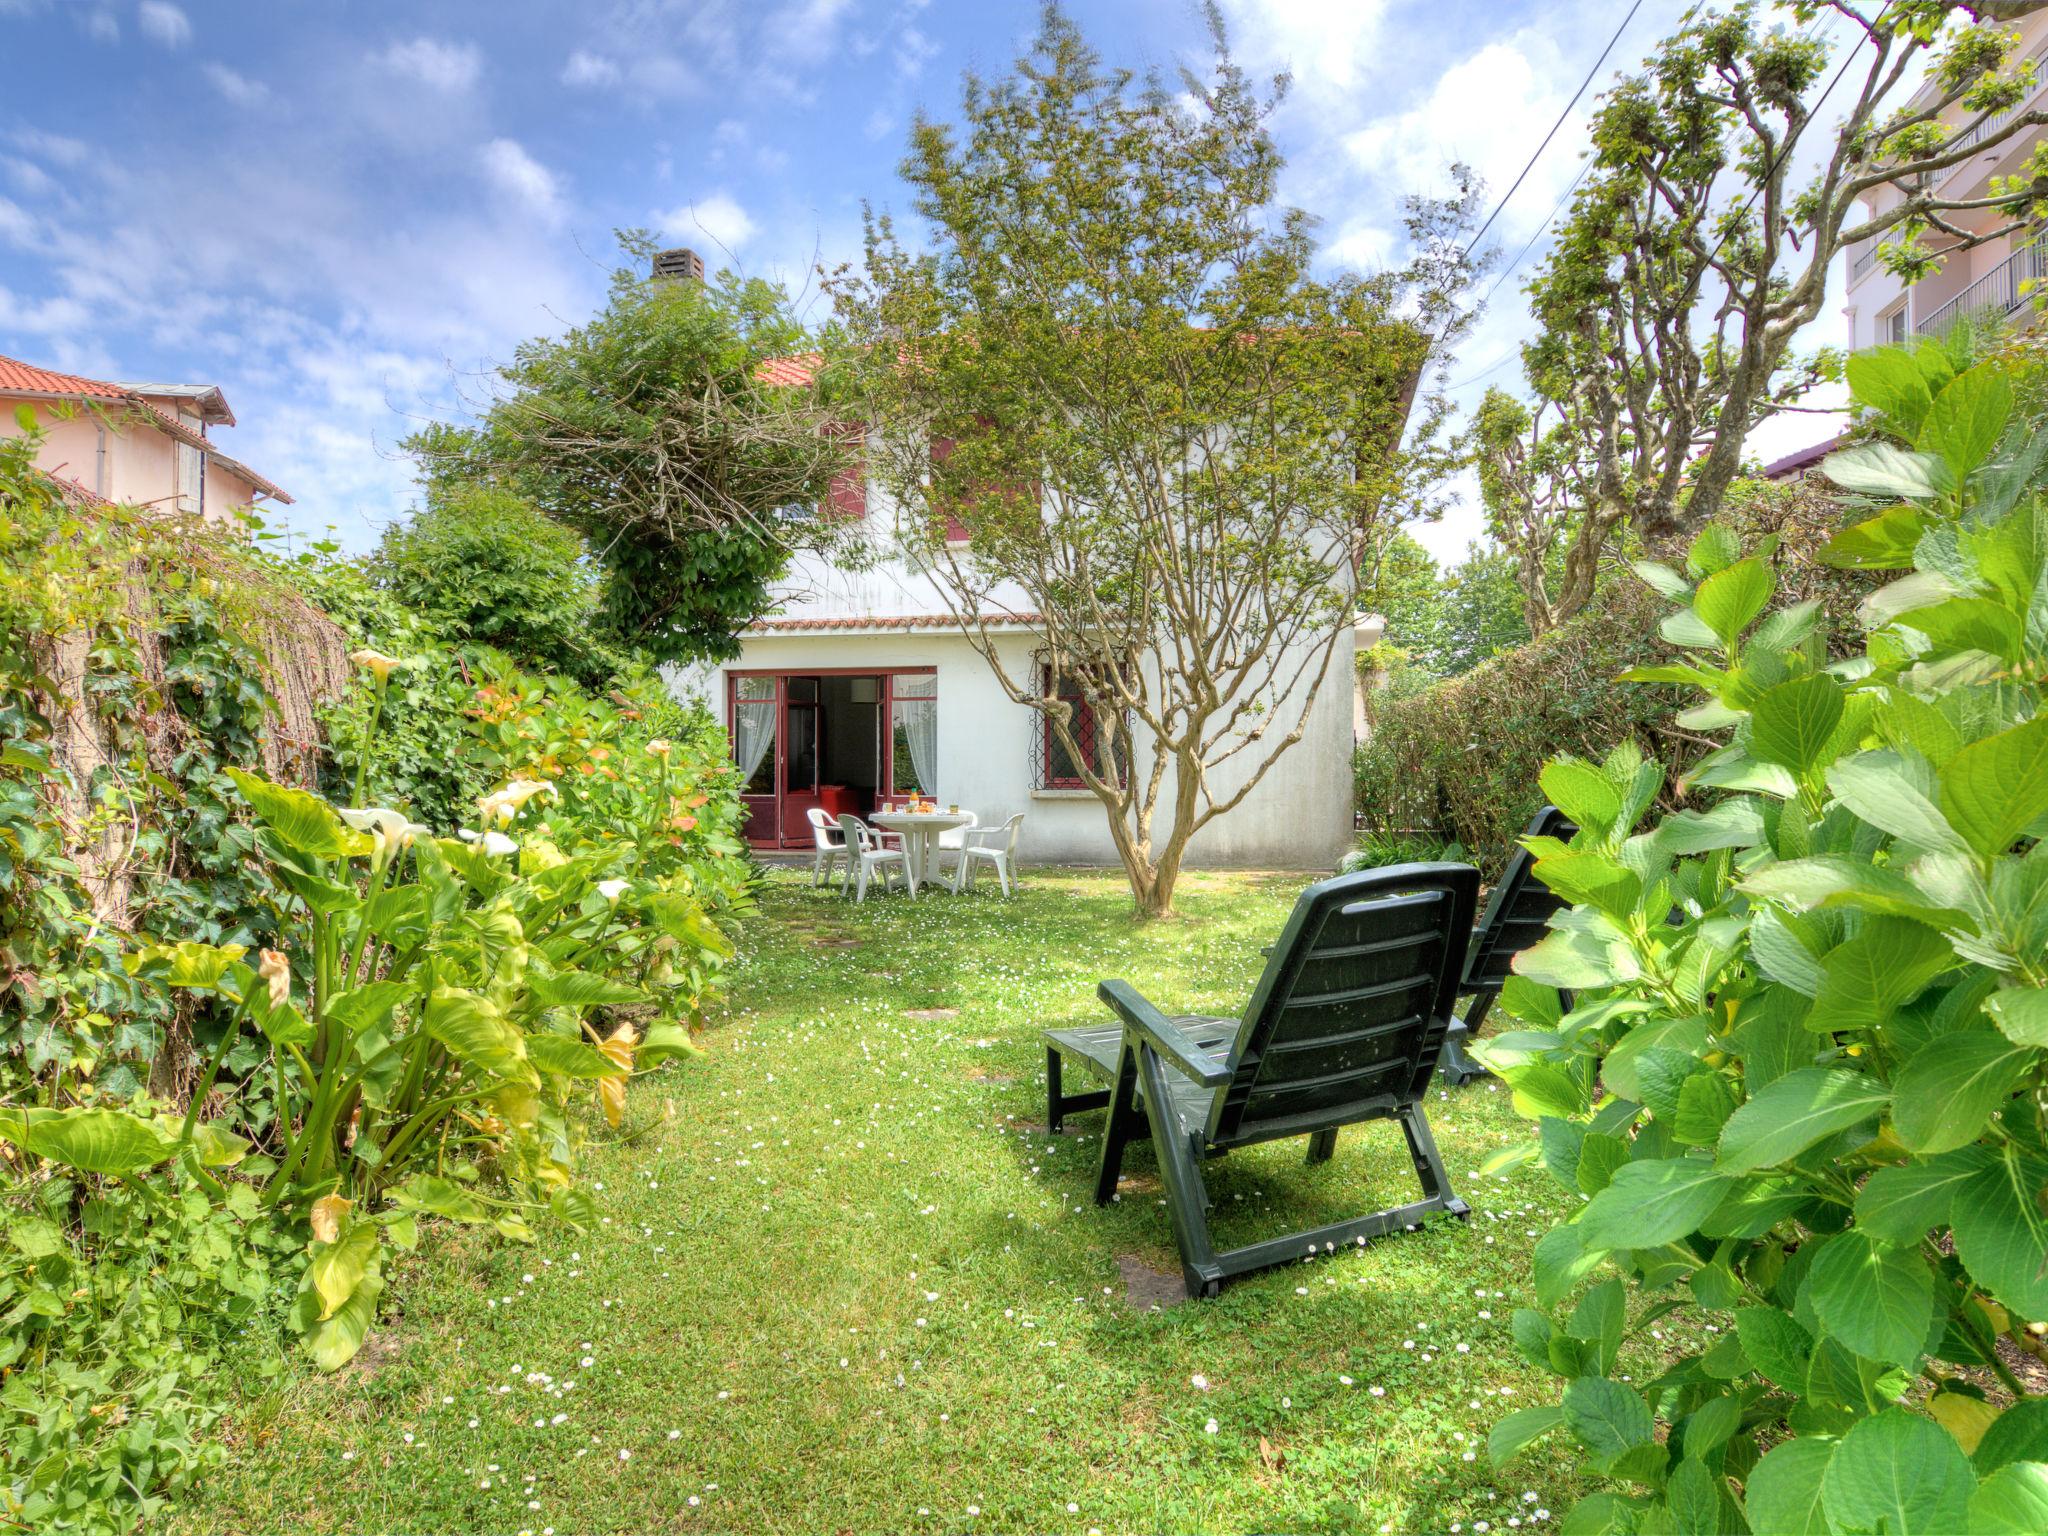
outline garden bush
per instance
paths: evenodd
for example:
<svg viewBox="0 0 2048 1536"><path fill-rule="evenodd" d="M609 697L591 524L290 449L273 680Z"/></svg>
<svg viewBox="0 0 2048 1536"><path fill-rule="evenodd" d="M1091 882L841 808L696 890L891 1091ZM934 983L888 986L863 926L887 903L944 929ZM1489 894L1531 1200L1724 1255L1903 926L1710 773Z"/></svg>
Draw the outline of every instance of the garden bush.
<svg viewBox="0 0 2048 1536"><path fill-rule="evenodd" d="M1498 864L1544 799L1536 778L1546 759L1561 752L1596 758L1627 741L1664 768L1666 805L1676 805L1680 775L1713 744L1677 719L1688 699L1682 688L1624 684L1620 674L1661 655L1653 630L1658 612L1655 596L1635 580L1618 576L1605 582L1595 603L1551 632L1442 682L1397 666L1368 698L1370 734L1355 758L1355 803L1371 828L1391 834L1418 834L1471 849L1490 867ZM1810 484L1748 480L1731 487L1723 519L1741 539L1772 541L1768 558L1781 591L1796 600L1814 599L1831 618L1846 619L1871 583L1866 575L1832 568L1818 557L1839 519L1832 499Z"/></svg>
<svg viewBox="0 0 2048 1536"><path fill-rule="evenodd" d="M651 671L630 668L604 695L522 672L499 652L453 647L327 551L289 561L254 554L236 531L79 503L33 467L34 433L0 451L0 1004L0 1372L0 1445L7 1447L0 1516L43 1530L128 1530L151 1522L162 1499L219 1456L208 1435L228 1391L223 1352L290 1328L326 1369L350 1358L374 1324L391 1251L416 1244L422 1217L483 1224L521 1241L544 1219L589 1224L597 1208L575 1181L576 1148L593 1124L621 1125L632 1075L692 1050L690 1031L731 950L726 924L747 912L751 876L724 738L707 717L678 712ZM357 645L353 688L278 663L280 629L339 659L343 636L302 594L326 594L359 627L378 626L404 654ZM316 692L329 693L327 742L316 727Z"/></svg>
<svg viewBox="0 0 2048 1536"><path fill-rule="evenodd" d="M1598 762L1560 756L1542 771L1542 788L1582 829L1570 842L1532 839L1538 877L1573 904L1523 956L1499 1006L1519 1025L1481 1047L1540 1134L1526 1150L1582 1205L1534 1247L1535 1306L1513 1315L1521 1352L1565 1381L1560 1401L1510 1413L1491 1432L1498 1463L1549 1433L1568 1433L1606 1484L1566 1518L1574 1532L2036 1532L2048 1523L2048 1178L2048 503L2044 440L2016 415L2008 377L1929 347L1858 354L1849 381L1879 435L1826 461L1859 517L1820 552L1831 564L1888 577L1859 604L1860 641L1831 649L1820 599L1778 605L1769 545L1746 555L1728 528L1708 527L1679 569L1646 563L1646 581L1677 605L1658 628L1682 656L1636 669L1638 681L1694 691L1684 728L1720 737L1691 777L1719 795L1709 810L1652 814L1664 773L1626 741Z"/></svg>

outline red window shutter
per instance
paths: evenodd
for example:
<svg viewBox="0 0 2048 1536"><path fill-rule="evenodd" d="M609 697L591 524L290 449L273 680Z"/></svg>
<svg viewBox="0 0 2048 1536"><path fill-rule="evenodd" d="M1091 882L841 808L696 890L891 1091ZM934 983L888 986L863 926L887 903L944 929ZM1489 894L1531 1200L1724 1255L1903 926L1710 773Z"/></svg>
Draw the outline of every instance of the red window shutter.
<svg viewBox="0 0 2048 1536"><path fill-rule="evenodd" d="M941 500L934 503L935 509L943 512L945 517L945 536L948 542L964 542L969 536L967 528L954 513L949 500ZM945 464L953 452L957 441L948 437L934 437L931 441L931 457L935 467Z"/></svg>
<svg viewBox="0 0 2048 1536"><path fill-rule="evenodd" d="M864 460L865 430L859 423L843 423L829 429L853 449L854 461L831 478L823 510L827 515L848 520L864 520L866 513L866 472Z"/></svg>

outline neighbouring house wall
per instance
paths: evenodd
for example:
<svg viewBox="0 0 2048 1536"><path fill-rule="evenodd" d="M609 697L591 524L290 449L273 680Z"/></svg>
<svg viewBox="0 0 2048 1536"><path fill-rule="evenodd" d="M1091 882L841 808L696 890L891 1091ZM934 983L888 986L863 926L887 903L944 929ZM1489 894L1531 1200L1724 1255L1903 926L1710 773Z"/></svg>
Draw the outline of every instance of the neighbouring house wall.
<svg viewBox="0 0 2048 1536"><path fill-rule="evenodd" d="M48 401L11 399L0 394L0 435L19 436L16 407L26 404L47 436L37 456L37 466L110 502L169 510L176 506L176 441L129 410L113 404L101 408L61 407ZM257 494L248 479L224 468L217 457L209 454L205 474L202 516L216 520L226 519L231 510L254 504Z"/></svg>
<svg viewBox="0 0 2048 1536"><path fill-rule="evenodd" d="M1100 864L1117 862L1104 808L1089 790L1033 790L1034 734L1044 728L1039 713L1006 697L980 653L958 632L924 629L892 634L772 634L749 637L737 662L685 676L679 686L703 691L722 722L728 709L727 675L735 671L805 672L822 669L935 668L938 694L938 800L972 809L986 826L1020 811L1026 815L1019 852L1029 862ZM1200 831L1189 847L1191 866L1331 869L1351 844L1352 680L1356 646L1349 626L1340 636L1302 740L1287 750L1244 802ZM998 638L999 655L1014 677L1029 677L1038 643L1028 632ZM1245 765L1233 761L1212 775L1219 797L1242 784ZM1170 816L1171 776L1163 793L1154 836L1162 834ZM1280 730L1295 712L1282 703L1268 715ZM1144 771L1149 751L1141 740L1138 770ZM1254 747L1240 756L1253 761L1264 754Z"/></svg>

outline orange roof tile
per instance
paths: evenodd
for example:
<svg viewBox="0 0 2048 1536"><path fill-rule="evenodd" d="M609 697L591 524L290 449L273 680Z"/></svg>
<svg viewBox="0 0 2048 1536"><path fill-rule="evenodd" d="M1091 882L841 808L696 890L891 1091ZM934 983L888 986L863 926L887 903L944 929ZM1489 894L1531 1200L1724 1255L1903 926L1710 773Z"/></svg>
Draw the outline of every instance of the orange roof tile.
<svg viewBox="0 0 2048 1536"><path fill-rule="evenodd" d="M756 368L756 377L763 383L775 386L802 386L812 382L824 364L822 354L816 352L765 360Z"/></svg>
<svg viewBox="0 0 2048 1536"><path fill-rule="evenodd" d="M759 619L747 626L746 633L772 632L776 633L933 628L954 628L958 622L952 614L916 614L896 616L872 616L784 617ZM1035 613L1007 613L989 616L984 622L994 626L1036 625L1043 622L1042 615Z"/></svg>

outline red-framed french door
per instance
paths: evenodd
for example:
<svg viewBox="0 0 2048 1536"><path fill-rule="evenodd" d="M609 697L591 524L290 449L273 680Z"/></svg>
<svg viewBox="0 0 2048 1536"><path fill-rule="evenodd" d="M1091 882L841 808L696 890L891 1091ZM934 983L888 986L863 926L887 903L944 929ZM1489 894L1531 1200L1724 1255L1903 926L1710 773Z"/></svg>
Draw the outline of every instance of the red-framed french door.
<svg viewBox="0 0 2048 1536"><path fill-rule="evenodd" d="M834 816L846 808L822 781L828 729L822 699L824 677L872 677L877 680L878 778L875 794L877 804L901 797L897 764L897 678L918 678L919 698L936 705L935 667L880 668L856 667L734 671L727 675L727 717L735 760L744 768L753 762L741 799L747 813L745 836L758 847L809 847L813 840L806 812L820 805ZM936 786L920 785L927 793L936 794Z"/></svg>

